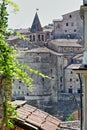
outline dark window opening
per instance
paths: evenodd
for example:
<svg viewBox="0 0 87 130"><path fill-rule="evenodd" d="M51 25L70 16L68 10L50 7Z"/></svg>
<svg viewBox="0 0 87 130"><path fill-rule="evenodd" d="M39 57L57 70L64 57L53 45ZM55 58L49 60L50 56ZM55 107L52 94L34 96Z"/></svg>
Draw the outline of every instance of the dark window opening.
<svg viewBox="0 0 87 130"><path fill-rule="evenodd" d="M29 96L29 93L27 93L27 96Z"/></svg>
<svg viewBox="0 0 87 130"><path fill-rule="evenodd" d="M78 93L81 93L81 91L82 90L78 89Z"/></svg>
<svg viewBox="0 0 87 130"><path fill-rule="evenodd" d="M78 79L75 80L78 81Z"/></svg>
<svg viewBox="0 0 87 130"><path fill-rule="evenodd" d="M19 84L20 83L23 81L19 80Z"/></svg>
<svg viewBox="0 0 87 130"><path fill-rule="evenodd" d="M74 32L76 32L76 29L74 29Z"/></svg>
<svg viewBox="0 0 87 130"><path fill-rule="evenodd" d="M66 26L68 26L68 23L66 23Z"/></svg>
<svg viewBox="0 0 87 130"><path fill-rule="evenodd" d="M21 89L21 86L19 86L19 89Z"/></svg>
<svg viewBox="0 0 87 130"><path fill-rule="evenodd" d="M71 73L72 74L73 74L72 70Z"/></svg>
<svg viewBox="0 0 87 130"><path fill-rule="evenodd" d="M32 41L32 35L30 35L30 41Z"/></svg>
<svg viewBox="0 0 87 130"><path fill-rule="evenodd" d="M38 41L40 41L40 35L38 35Z"/></svg>
<svg viewBox="0 0 87 130"><path fill-rule="evenodd" d="M67 30L64 31L67 32Z"/></svg>
<svg viewBox="0 0 87 130"><path fill-rule="evenodd" d="M70 83L72 80L73 79L70 79Z"/></svg>
<svg viewBox="0 0 87 130"><path fill-rule="evenodd" d="M62 82L62 77L60 77L60 82Z"/></svg>
<svg viewBox="0 0 87 130"><path fill-rule="evenodd" d="M69 93L72 93L72 89L70 87L68 90Z"/></svg>
<svg viewBox="0 0 87 130"><path fill-rule="evenodd" d="M44 82L44 78L42 78L43 83Z"/></svg>
<svg viewBox="0 0 87 130"><path fill-rule="evenodd" d="M69 15L70 18L72 18L72 15Z"/></svg>
<svg viewBox="0 0 87 130"><path fill-rule="evenodd" d="M35 35L33 35L33 41L35 41Z"/></svg>
<svg viewBox="0 0 87 130"><path fill-rule="evenodd" d="M44 41L44 35L42 35L42 41Z"/></svg>

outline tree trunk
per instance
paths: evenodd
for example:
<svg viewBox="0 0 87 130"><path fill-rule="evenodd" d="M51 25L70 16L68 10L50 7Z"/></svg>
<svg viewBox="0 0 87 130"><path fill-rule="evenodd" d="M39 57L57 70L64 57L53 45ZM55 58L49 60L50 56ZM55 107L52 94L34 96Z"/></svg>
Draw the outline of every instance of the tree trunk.
<svg viewBox="0 0 87 130"><path fill-rule="evenodd" d="M11 101L12 91L12 89L11 80L10 80L6 78L0 77L0 130L7 130L5 126L5 119L4 121L5 117L4 119L5 113L5 108L3 107L5 107L4 103L7 97L7 100Z"/></svg>

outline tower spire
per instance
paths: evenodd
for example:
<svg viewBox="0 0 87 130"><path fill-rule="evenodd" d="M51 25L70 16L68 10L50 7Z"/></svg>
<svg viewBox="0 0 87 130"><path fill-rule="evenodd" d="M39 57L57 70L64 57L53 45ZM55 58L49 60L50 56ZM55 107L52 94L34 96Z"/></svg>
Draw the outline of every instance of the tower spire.
<svg viewBox="0 0 87 130"><path fill-rule="evenodd" d="M42 31L42 27L38 16L37 11L40 9L36 8L36 13L30 30L31 33L35 33L41 31Z"/></svg>

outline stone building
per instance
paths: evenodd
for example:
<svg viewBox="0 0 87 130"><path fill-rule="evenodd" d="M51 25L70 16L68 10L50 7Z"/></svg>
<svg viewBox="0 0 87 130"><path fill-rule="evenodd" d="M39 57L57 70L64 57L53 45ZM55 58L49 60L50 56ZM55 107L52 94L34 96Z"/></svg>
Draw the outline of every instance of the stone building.
<svg viewBox="0 0 87 130"><path fill-rule="evenodd" d="M52 40L48 42L46 46L50 49L54 50L55 52L62 53L64 56L64 66L66 66L72 62L72 58L78 54L81 54L82 52L82 46L80 45L80 41L77 39L54 39L56 40Z"/></svg>
<svg viewBox="0 0 87 130"><path fill-rule="evenodd" d="M13 98L18 99L23 99L27 100L29 104L33 104L34 105L39 107L37 108L40 108L49 112L52 112L57 110L58 94L61 91L63 91L63 60L63 54L57 53L45 47L40 47L42 48L37 48L29 50L23 51L21 51L21 55L18 57L18 61L21 63L24 63L36 70L37 70L46 75L50 77L50 79L44 78L43 78L40 76L29 73L30 77L34 78L33 87L32 89L28 89L26 85L25 85L20 81L18 81L14 80L14 84L12 94L13 92ZM53 109L54 106L54 111Z"/></svg>
<svg viewBox="0 0 87 130"><path fill-rule="evenodd" d="M18 36L13 36L8 39L8 40L12 45L16 45L17 49L21 48L21 52L19 56L18 55L18 59L20 63L24 63L33 68L34 69L38 70L46 75L50 77L50 79L45 78L29 73L30 77L32 77L34 80L32 89L28 89L26 85L20 81L14 80L14 84L12 94L13 92L13 98L16 99L20 99L27 100L28 103L32 105L36 106L41 109L48 112L53 115L61 119L65 120L69 113L78 108L78 104L75 99L76 99L73 94L77 92L78 96L80 92L79 87L80 89L78 78L72 71L71 69L67 68L71 63L78 63L80 58L76 55L81 55L82 51L81 41L77 39L69 39L71 38L65 39L59 39L51 40L53 34L51 29L45 27L45 32L41 26L38 16L36 12L31 28L29 29L23 29L17 30L19 32L23 35L30 39L30 45L27 41L19 40ZM69 16L74 19L74 15ZM66 15L67 17L70 15ZM71 91L71 87L72 85L72 89Z"/></svg>
<svg viewBox="0 0 87 130"><path fill-rule="evenodd" d="M54 39L60 38L64 38L77 39L82 39L83 35L82 36L83 32L83 22L80 16L80 11L78 10L76 11L75 11L62 15L62 19L59 19L53 20L54 28Z"/></svg>

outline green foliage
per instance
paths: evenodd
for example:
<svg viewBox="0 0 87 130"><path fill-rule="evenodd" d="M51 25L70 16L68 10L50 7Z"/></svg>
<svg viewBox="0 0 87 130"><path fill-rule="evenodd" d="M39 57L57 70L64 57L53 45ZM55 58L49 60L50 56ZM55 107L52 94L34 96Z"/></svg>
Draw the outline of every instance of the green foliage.
<svg viewBox="0 0 87 130"><path fill-rule="evenodd" d="M73 119L73 114L71 112L71 115L70 113L66 119L66 121L72 121Z"/></svg>
<svg viewBox="0 0 87 130"><path fill-rule="evenodd" d="M10 45L9 47L9 43L8 45L7 41L8 38L10 35L12 33L7 30L8 24L8 18L7 7L9 4L13 6L14 7L14 11L18 11L19 8L18 7L15 3L10 0L1 0L0 3L0 74L3 78L1 79L4 80L4 84L2 85L4 88L5 93L4 96L4 121L6 126L9 127L13 128L13 120L17 114L16 115L15 109L10 102L10 98L9 91L11 92L11 86L10 88L11 84L10 83L14 78L19 79L26 83L28 87L29 86L32 86L32 81L34 80L30 77L29 76L27 72L28 72L28 71L32 73L37 74L45 78L45 77L47 78L48 77L36 70L31 69L33 68L27 66L23 64L23 65L16 61L16 56L15 58L16 52ZM15 32L15 34L19 36L19 38L20 38L24 40L26 40L25 38L18 33ZM22 70L26 69L26 72L25 72ZM11 81L9 82L7 81Z"/></svg>

